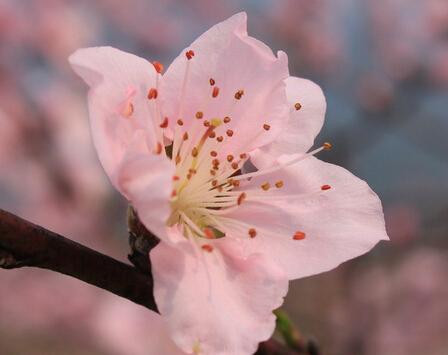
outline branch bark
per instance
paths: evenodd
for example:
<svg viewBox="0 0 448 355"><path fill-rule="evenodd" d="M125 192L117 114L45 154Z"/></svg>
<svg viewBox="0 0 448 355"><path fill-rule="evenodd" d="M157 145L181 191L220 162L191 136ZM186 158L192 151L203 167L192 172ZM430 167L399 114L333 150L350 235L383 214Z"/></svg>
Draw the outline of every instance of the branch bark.
<svg viewBox="0 0 448 355"><path fill-rule="evenodd" d="M136 238L132 231L143 226L131 226L131 245L132 253L129 257L135 267L114 259L21 218L0 208L0 268L7 269L12 269L24 267L38 267L68 275L132 301L149 309L158 312L153 295L153 282L150 272L150 264L148 259L148 267L144 267L147 256L147 250L156 245L157 241L154 236L149 235L149 239L145 242ZM313 354L298 352L290 349L274 339L261 343L256 355L286 355ZM146 233L138 233L140 237Z"/></svg>

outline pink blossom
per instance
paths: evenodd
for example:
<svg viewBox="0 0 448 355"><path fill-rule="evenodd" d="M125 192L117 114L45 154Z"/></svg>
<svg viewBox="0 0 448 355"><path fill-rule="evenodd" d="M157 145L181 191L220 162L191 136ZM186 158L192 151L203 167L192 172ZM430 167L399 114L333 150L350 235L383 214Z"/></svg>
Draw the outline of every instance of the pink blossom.
<svg viewBox="0 0 448 355"><path fill-rule="evenodd" d="M344 261L367 252L380 240L387 239L381 203L369 186L342 168L316 159L313 155L332 146L327 143L307 154L323 124L326 105L322 91L317 85L307 80L289 76L286 53L280 52L276 55L263 43L247 35L245 13L240 13L213 27L202 35L178 56L162 76L160 65L110 47L80 49L69 58L73 68L90 85L89 106L93 138L100 159L112 183L134 206L144 224L162 240L150 253L153 270L155 298L175 343L186 353L205 354L249 354L255 352L258 343L269 338L274 330L275 320L272 310L280 306L287 291L288 281L332 269ZM248 171L249 162L257 168Z"/></svg>

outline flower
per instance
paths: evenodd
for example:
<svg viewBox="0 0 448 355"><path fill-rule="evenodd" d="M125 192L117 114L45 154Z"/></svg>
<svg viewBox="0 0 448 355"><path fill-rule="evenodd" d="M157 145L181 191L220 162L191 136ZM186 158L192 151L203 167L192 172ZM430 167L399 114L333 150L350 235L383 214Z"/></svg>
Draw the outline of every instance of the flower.
<svg viewBox="0 0 448 355"><path fill-rule="evenodd" d="M323 123L326 106L323 94L317 85L307 80L289 76L286 53L279 52L276 57L264 43L246 35L246 14L240 13L209 29L177 57L164 74L162 65L107 47L80 49L69 58L73 68L90 86L89 107L93 138L101 161L113 184L133 204L142 222L162 240L150 253L153 270L155 298L161 314L167 322L174 341L185 353L206 354L249 354L255 352L258 343L269 338L275 327L274 309L281 305L289 280L329 270L346 260L367 252L381 239L387 239L380 201L367 184L340 167L323 162L313 157L317 153L332 146L328 143L308 153Z"/></svg>

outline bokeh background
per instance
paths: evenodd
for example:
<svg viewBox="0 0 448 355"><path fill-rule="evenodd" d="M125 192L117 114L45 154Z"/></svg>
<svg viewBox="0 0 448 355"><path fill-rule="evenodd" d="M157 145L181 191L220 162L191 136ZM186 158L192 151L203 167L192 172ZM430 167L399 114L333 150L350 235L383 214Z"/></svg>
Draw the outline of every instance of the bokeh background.
<svg viewBox="0 0 448 355"><path fill-rule="evenodd" d="M342 165L367 181L383 200L390 242L380 244L370 253L325 274L293 282L286 303L286 309L304 334L316 338L324 353L330 355L448 355L448 143L448 0L274 0L230 1L82 0L0 0L0 206L96 249L125 261L127 250L124 200L111 188L94 153L88 127L85 86L70 70L66 57L79 47L108 44L167 64L197 36L214 24L241 10L248 11L249 32L275 49L288 52L291 74L313 80L323 87L328 101L326 124L316 142L331 141L335 148L320 158ZM0 355L76 354L107 355L146 355L151 325L143 308L70 278L44 271L24 269L0 272Z"/></svg>

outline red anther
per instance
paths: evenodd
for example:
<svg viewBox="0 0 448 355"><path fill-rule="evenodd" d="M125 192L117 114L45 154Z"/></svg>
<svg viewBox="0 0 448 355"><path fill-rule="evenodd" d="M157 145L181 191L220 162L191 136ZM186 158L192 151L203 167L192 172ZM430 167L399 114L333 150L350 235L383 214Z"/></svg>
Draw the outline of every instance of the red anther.
<svg viewBox="0 0 448 355"><path fill-rule="evenodd" d="M163 64L161 64L161 63L157 61L153 61L152 63L157 73L159 73L159 74L163 72L164 68Z"/></svg>
<svg viewBox="0 0 448 355"><path fill-rule="evenodd" d="M238 163L237 162L233 162L231 165L232 169L237 170L238 168Z"/></svg>
<svg viewBox="0 0 448 355"><path fill-rule="evenodd" d="M241 204L244 200L246 198L246 194L247 193L243 192L238 196L237 203L238 205L242 205Z"/></svg>
<svg viewBox="0 0 448 355"><path fill-rule="evenodd" d="M213 230L211 228L207 227L206 226L203 230L204 234L205 235L207 239L213 239L215 238L215 234Z"/></svg>
<svg viewBox="0 0 448 355"><path fill-rule="evenodd" d="M192 151L191 153L193 157L197 157L199 152L197 147L193 147Z"/></svg>
<svg viewBox="0 0 448 355"><path fill-rule="evenodd" d="M212 252L214 248L212 248L214 247L208 244L205 244L200 247L205 251L210 252Z"/></svg>
<svg viewBox="0 0 448 355"><path fill-rule="evenodd" d="M185 54L188 60L189 60L193 59L191 58L194 57L195 54L193 50L187 50Z"/></svg>
<svg viewBox="0 0 448 355"><path fill-rule="evenodd" d="M241 155L240 153L240 159L242 159L243 160L247 158L247 154L246 153L242 153Z"/></svg>
<svg viewBox="0 0 448 355"><path fill-rule="evenodd" d="M209 127L210 126L210 122L207 120L206 119L203 123L203 124L205 127Z"/></svg>
<svg viewBox="0 0 448 355"><path fill-rule="evenodd" d="M211 86L215 85L215 81L212 77L211 79L210 77L209 82Z"/></svg>
<svg viewBox="0 0 448 355"><path fill-rule="evenodd" d="M240 100L244 94L244 90L241 89L237 91L234 96L236 98L234 99Z"/></svg>
<svg viewBox="0 0 448 355"><path fill-rule="evenodd" d="M302 105L298 102L296 103L295 103L294 107L297 111L301 109L302 107Z"/></svg>
<svg viewBox="0 0 448 355"><path fill-rule="evenodd" d="M331 186L327 184L321 186L321 190L323 191L331 189Z"/></svg>
<svg viewBox="0 0 448 355"><path fill-rule="evenodd" d="M175 197L177 194L177 192L174 188L171 193L171 197Z"/></svg>
<svg viewBox="0 0 448 355"><path fill-rule="evenodd" d="M212 160L212 164L215 165L219 165L220 163L220 161L219 160L215 158L215 159Z"/></svg>
<svg viewBox="0 0 448 355"><path fill-rule="evenodd" d="M224 136L219 136L216 138L218 142L222 142L224 138L222 137Z"/></svg>
<svg viewBox="0 0 448 355"><path fill-rule="evenodd" d="M216 133L213 131L212 130L209 134L209 138L213 138L212 139L216 137Z"/></svg>
<svg viewBox="0 0 448 355"><path fill-rule="evenodd" d="M255 238L257 234L256 230L254 228L250 228L248 231L249 237L251 238Z"/></svg>
<svg viewBox="0 0 448 355"><path fill-rule="evenodd" d="M156 99L158 95L158 93L157 89L153 88L149 89L147 97L149 100L154 99Z"/></svg>
<svg viewBox="0 0 448 355"><path fill-rule="evenodd" d="M324 150L331 150L333 146L332 145L331 143L327 142L326 141L323 145Z"/></svg>
<svg viewBox="0 0 448 355"><path fill-rule="evenodd" d="M229 154L227 157L227 161L230 162L232 162L234 158L233 155Z"/></svg>
<svg viewBox="0 0 448 355"><path fill-rule="evenodd" d="M227 116L225 118L224 116L223 122L227 124L228 123L231 121L231 118Z"/></svg>
<svg viewBox="0 0 448 355"><path fill-rule="evenodd" d="M264 191L268 191L270 189L270 185L269 182L266 182L262 184L261 187Z"/></svg>
<svg viewBox="0 0 448 355"><path fill-rule="evenodd" d="M212 157L215 157L219 154L215 151L211 151L210 154Z"/></svg>
<svg viewBox="0 0 448 355"><path fill-rule="evenodd" d="M280 188L284 186L284 182L281 180L280 180L276 182L275 185L277 188Z"/></svg>
<svg viewBox="0 0 448 355"><path fill-rule="evenodd" d="M215 86L213 89L212 93L212 97L215 98L219 95L219 87Z"/></svg>
<svg viewBox="0 0 448 355"><path fill-rule="evenodd" d="M263 127L267 132L270 128L270 125L266 124L264 124Z"/></svg>
<svg viewBox="0 0 448 355"><path fill-rule="evenodd" d="M174 181L178 181L180 179L179 176L175 175L172 177L173 182Z"/></svg>
<svg viewBox="0 0 448 355"><path fill-rule="evenodd" d="M294 240L301 240L305 239L306 235L305 233L300 231L296 231L293 237Z"/></svg>
<svg viewBox="0 0 448 355"><path fill-rule="evenodd" d="M195 116L198 120L199 119L203 118L203 112L199 111L197 112L196 112Z"/></svg>
<svg viewBox="0 0 448 355"><path fill-rule="evenodd" d="M183 123L182 119L178 119L177 122L177 123L179 126L183 126L184 123Z"/></svg>
<svg viewBox="0 0 448 355"><path fill-rule="evenodd" d="M188 138L188 134L186 131L183 135L183 137L182 137L184 141L188 140L189 136Z"/></svg>
<svg viewBox="0 0 448 355"><path fill-rule="evenodd" d="M234 132L232 131L234 130L230 130L230 129L226 131L227 136L232 137Z"/></svg>
<svg viewBox="0 0 448 355"><path fill-rule="evenodd" d="M163 147L161 143L159 142L158 141L154 152L154 153L158 155L160 155L162 152Z"/></svg>
<svg viewBox="0 0 448 355"><path fill-rule="evenodd" d="M165 117L161 124L159 125L161 129L162 128L166 128L168 127L168 123L169 123L168 117Z"/></svg>

